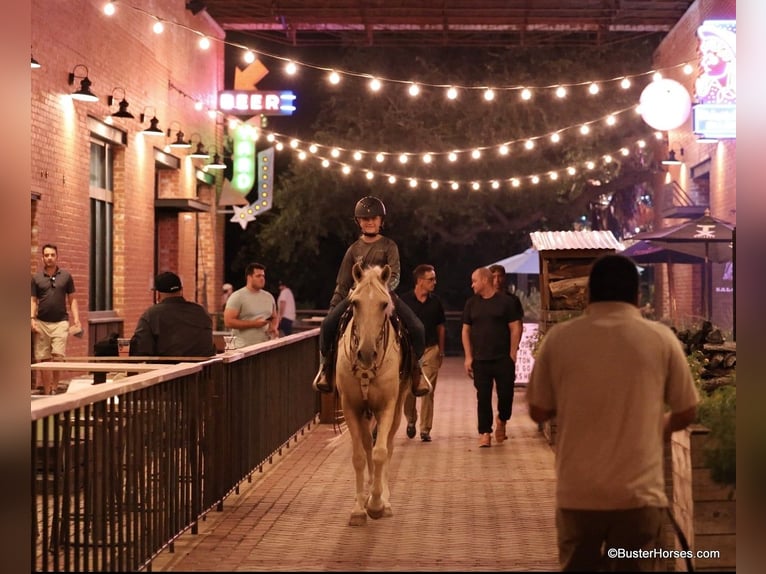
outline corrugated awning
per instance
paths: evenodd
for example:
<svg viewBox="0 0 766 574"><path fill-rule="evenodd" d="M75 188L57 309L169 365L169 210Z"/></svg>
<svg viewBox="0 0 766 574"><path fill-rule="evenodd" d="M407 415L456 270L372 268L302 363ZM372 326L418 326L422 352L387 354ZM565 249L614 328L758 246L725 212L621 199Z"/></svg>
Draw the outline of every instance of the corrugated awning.
<svg viewBox="0 0 766 574"><path fill-rule="evenodd" d="M582 231L538 231L529 233L533 246L537 251L551 250L600 249L612 249L620 252L626 248L614 236L611 231L596 231L584 230Z"/></svg>

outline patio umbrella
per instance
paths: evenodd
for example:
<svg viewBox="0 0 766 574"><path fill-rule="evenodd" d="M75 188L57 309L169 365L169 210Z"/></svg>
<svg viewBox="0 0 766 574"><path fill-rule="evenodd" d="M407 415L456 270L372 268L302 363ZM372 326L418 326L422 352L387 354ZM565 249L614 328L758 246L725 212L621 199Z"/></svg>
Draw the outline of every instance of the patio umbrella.
<svg viewBox="0 0 766 574"><path fill-rule="evenodd" d="M629 257L639 264L658 264L662 263L685 264L701 264L705 262L704 258L668 247L668 244L662 245L646 240L639 240L625 249L621 254Z"/></svg>
<svg viewBox="0 0 766 574"><path fill-rule="evenodd" d="M528 248L523 252L498 261L492 264L500 265L504 267L507 273L524 274L540 274L539 263L539 255L537 250L533 248Z"/></svg>
<svg viewBox="0 0 766 574"><path fill-rule="evenodd" d="M704 257L700 257L669 248L667 243L662 245L646 240L639 240L627 247L621 254L630 257L638 264L668 264L667 269L668 289L671 320L675 322L676 314L675 293L673 269L669 264L704 264Z"/></svg>
<svg viewBox="0 0 766 574"><path fill-rule="evenodd" d="M688 221L678 225L636 234L629 239L636 240L647 240L657 244L663 244L672 250L687 253L701 258L705 261L716 262L727 262L733 260L733 242L735 226L727 222L711 217L706 209L706 214L697 219Z"/></svg>
<svg viewBox="0 0 766 574"><path fill-rule="evenodd" d="M710 216L708 209L704 215L697 219L691 220L674 226L636 234L630 239L639 240L645 240L670 250L684 253L701 258L704 265L703 286L703 308L708 320L712 314L712 262L726 262L734 260L735 225Z"/></svg>

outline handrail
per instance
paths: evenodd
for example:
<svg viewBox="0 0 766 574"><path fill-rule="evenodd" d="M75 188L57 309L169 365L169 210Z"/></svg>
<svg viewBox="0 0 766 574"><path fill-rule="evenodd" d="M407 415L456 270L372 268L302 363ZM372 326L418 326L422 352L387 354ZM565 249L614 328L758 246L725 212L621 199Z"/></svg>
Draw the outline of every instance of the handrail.
<svg viewBox="0 0 766 574"><path fill-rule="evenodd" d="M33 510L32 561L34 571L81 572L110 571L134 571L149 568L153 558L186 530L196 533L198 521L213 508L222 509L225 499L294 437L315 422L321 401L310 385L318 363L318 328L194 362L140 364L126 357L103 357L110 360L60 362L54 366L69 373L109 372L115 375L104 384L76 384L77 389L60 395L31 397L31 482L35 505ZM33 370L52 369L51 363L35 363Z"/></svg>

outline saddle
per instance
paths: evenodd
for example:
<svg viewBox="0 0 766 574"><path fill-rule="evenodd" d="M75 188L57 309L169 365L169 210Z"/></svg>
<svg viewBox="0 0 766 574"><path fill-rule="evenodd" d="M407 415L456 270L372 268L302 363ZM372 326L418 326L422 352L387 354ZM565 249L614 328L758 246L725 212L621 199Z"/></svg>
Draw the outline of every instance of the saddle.
<svg viewBox="0 0 766 574"><path fill-rule="evenodd" d="M400 341L401 353L400 367L399 371L401 380L409 380L416 368L416 360L414 354L410 335L405 323L399 317L394 309L390 317L390 321L396 334ZM353 307L349 306L344 312L340 320L336 336L330 351L330 355L326 358L327 372L327 376L334 378L337 355L340 339L353 316Z"/></svg>

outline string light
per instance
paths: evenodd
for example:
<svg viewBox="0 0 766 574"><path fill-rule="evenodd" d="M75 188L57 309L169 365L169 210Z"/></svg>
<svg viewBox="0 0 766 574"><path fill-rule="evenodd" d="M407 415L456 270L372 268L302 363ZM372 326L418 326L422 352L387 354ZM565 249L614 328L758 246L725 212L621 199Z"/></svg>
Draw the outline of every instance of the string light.
<svg viewBox="0 0 766 574"><path fill-rule="evenodd" d="M481 90L488 102L499 91L520 91L522 99L526 101L532 98L532 90L554 90L558 99L563 99L570 88L587 85L590 93L594 95L600 91L600 84L619 82L620 88L627 89L632 85L631 79L652 75L662 76L661 70L652 70L631 75L563 84L542 85L533 87L516 85L506 86L495 86L490 90L485 87L421 83L418 84L418 93L422 92L422 88L446 89L448 99L457 99L458 90L472 91ZM372 76L368 73L332 69L305 62L298 62L284 57L259 50L261 56L283 62L287 75L294 75L297 71L298 66L326 72L332 84L338 84L343 76L364 78L369 80ZM170 24L206 38L207 42L200 41L203 45L215 41L242 50L245 54L254 52L250 47L222 39L206 37L203 33L183 24L163 19L141 8L126 4L120 5L145 15L152 20L154 33L161 34L164 30L165 24ZM688 62L682 62L662 68L665 70L682 69L684 74L691 74L695 68ZM393 78L376 78L382 88L384 83L394 83L414 85L413 81ZM116 2L105 2L103 10L108 17L116 13ZM492 96L486 96L491 90Z"/></svg>
<svg viewBox="0 0 766 574"><path fill-rule="evenodd" d="M502 187L500 182L504 181L513 189L521 188L524 182L528 182L534 185L539 184L543 178L543 174L515 175L510 177L500 178L495 177L484 180L461 181L452 179L446 180L431 177L427 178L421 178L413 175L378 172L373 169L364 168L360 171L368 181L379 175L384 178L392 185L401 180L411 187L415 187L421 184L428 186L432 189L437 189L443 184L453 190L457 190L465 186L475 190L490 188L494 190ZM353 169L347 163L334 159L317 155L320 165L326 169L336 166L344 176L352 175ZM573 164L545 172L544 177L553 182L558 181L564 172L572 178L579 172ZM584 161L581 165L587 170L594 170L598 164L606 166L616 161L610 152L601 156L598 161L590 160ZM302 142L298 141L298 149L292 145L286 146L280 146L280 138L288 139L278 134L272 134L277 141L276 148L295 151L300 160L305 160L308 156L304 149L299 148ZM632 153L628 147L623 147L613 153L627 157ZM645 140L637 140L635 145L639 154L645 146Z"/></svg>

